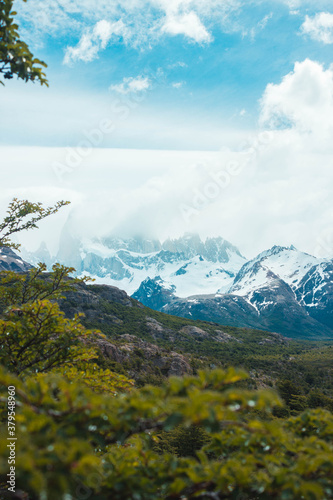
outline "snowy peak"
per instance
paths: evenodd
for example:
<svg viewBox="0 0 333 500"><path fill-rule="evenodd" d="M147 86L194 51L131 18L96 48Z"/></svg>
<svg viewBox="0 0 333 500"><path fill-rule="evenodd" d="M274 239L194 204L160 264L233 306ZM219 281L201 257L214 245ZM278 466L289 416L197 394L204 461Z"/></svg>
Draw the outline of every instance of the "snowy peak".
<svg viewBox="0 0 333 500"><path fill-rule="evenodd" d="M149 277L141 283L139 289L131 296L135 299L156 310L160 310L167 304L173 300L174 295L176 288L174 285L164 282L160 276L158 276L153 279Z"/></svg>
<svg viewBox="0 0 333 500"><path fill-rule="evenodd" d="M235 254L242 258L241 254L237 248L227 241L220 237L212 238L208 238L203 242L198 234L187 233L178 239L168 239L162 243L157 240L148 240L141 237L125 239L114 237L104 238L94 243L99 243L100 247L116 251L122 250L145 255L162 252L167 252L171 254L181 255L185 259L190 259L196 256L200 255L208 261L216 263L216 262L227 263L232 255Z"/></svg>
<svg viewBox="0 0 333 500"><path fill-rule="evenodd" d="M197 235L187 234L180 238L160 242L154 239L134 238L126 239L113 236L108 238L80 241L64 230L58 256L53 260L76 268L78 276L89 275L99 283L121 288L148 307L184 317L206 320L233 326L244 326L273 331L292 337L319 338L320 336L333 337L333 261L322 260L300 251L293 247L275 246L247 262L236 247L220 237L203 240ZM49 255L44 245L38 252L38 257Z"/></svg>
<svg viewBox="0 0 333 500"><path fill-rule="evenodd" d="M32 253L27 251L23 248L22 247L21 254L24 260L29 262L33 265L35 266L39 263L41 262L46 264L48 268L51 268L53 263L52 258L45 242L42 242L38 250Z"/></svg>
<svg viewBox="0 0 333 500"><path fill-rule="evenodd" d="M228 263L231 257L235 255L245 260L237 248L227 241L220 237L212 238L207 238L206 241L202 241L198 235L186 233L182 238L174 240L168 240L163 243L162 248L173 253L182 253L187 259L200 255L209 262L218 263L216 262L224 263Z"/></svg>
<svg viewBox="0 0 333 500"><path fill-rule="evenodd" d="M250 266L245 265L237 275L232 286L229 290L229 293L245 297L251 295L254 291L259 290L264 287L268 287L272 288L282 280L269 268L263 265L262 261L256 261Z"/></svg>
<svg viewBox="0 0 333 500"><path fill-rule="evenodd" d="M321 260L306 253L298 251L294 246L287 247L275 246L270 249L261 253L254 259L246 263L242 268L238 274L233 285L230 290L230 294L236 292L241 289L241 283L245 280L246 284L250 279L246 276L250 275L252 287L260 287L263 279L263 273L262 268L267 268L277 277L285 282L294 290L306 274L312 267L319 264ZM258 274L258 283L256 286L255 279L256 271Z"/></svg>
<svg viewBox="0 0 333 500"><path fill-rule="evenodd" d="M161 251L162 247L161 243L157 240L153 240L145 239L139 236L135 238L124 239L116 237L101 238L100 242L102 247L116 251L123 250L135 253L144 254L149 254Z"/></svg>
<svg viewBox="0 0 333 500"><path fill-rule="evenodd" d="M299 302L308 312L312 316L323 324L332 328L333 326L333 260L331 261L325 261L311 268L305 275L300 282L296 290L296 296Z"/></svg>

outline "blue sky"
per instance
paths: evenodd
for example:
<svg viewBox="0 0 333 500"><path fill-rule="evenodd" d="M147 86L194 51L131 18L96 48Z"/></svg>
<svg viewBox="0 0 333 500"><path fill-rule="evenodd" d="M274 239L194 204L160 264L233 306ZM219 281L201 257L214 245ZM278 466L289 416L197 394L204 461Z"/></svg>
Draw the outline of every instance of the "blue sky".
<svg viewBox="0 0 333 500"><path fill-rule="evenodd" d="M130 137L121 135L106 141L104 147L125 147L185 149L218 149L225 145L223 140L200 138L199 130L205 126L218 132L224 129L247 129L257 127L259 112L259 101L267 85L280 82L282 77L292 70L295 62L309 58L327 65L331 64L332 45L321 41L314 29L306 34L302 27L307 16L312 19L321 12L333 12L330 2L312 2L213 0L133 0L125 2L62 0L30 0L25 4L17 0L16 5L22 30L36 56L48 62L49 89L28 88L19 82L11 84L10 97L19 101L18 110L29 112L33 104L39 116L39 125L32 122L27 133L26 121L8 121L5 130L1 127L1 144L25 144L56 146L74 145L86 122L95 122L115 99L126 99L139 93L143 100L133 113L136 120L156 122L164 115L171 128L174 124L175 132L166 139L162 137ZM140 80L146 79L147 87L144 91L121 94L114 89L126 79ZM191 141L185 137L183 146L179 138L179 122L191 130L194 122L198 122L198 130ZM66 103L61 114L61 95L73 97L73 104ZM45 124L50 120L53 113L52 134L45 134ZM8 106L4 105L4 113L12 114L12 100ZM79 44L85 36L90 45L85 48ZM99 36L94 35L97 26L101 27ZM95 114L88 104L95 103Z"/></svg>
<svg viewBox="0 0 333 500"><path fill-rule="evenodd" d="M0 208L14 195L48 203L64 198L72 201L72 207L51 226L46 226L26 244L36 246L44 238L55 248L66 216L86 236L118 231L120 227L162 238L178 236L187 231L197 232L202 236L222 236L235 243L248 258L275 244L293 245L316 255L333 257L333 169L333 6L331 0L151 0L29 0L25 3L15 0L22 33L36 56L47 61L50 89L10 80L0 91L0 151L3 167ZM216 179L237 164L239 172L222 188ZM214 188L218 195L208 197Z"/></svg>

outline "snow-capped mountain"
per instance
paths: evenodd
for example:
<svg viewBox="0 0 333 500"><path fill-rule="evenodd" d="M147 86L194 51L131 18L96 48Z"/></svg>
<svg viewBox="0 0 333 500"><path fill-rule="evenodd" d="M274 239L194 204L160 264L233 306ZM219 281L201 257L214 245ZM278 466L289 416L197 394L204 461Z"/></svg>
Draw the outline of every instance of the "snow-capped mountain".
<svg viewBox="0 0 333 500"><path fill-rule="evenodd" d="M299 283L296 290L296 295L299 302L307 311L309 315L332 329L333 321L333 261L324 261L312 267L303 277Z"/></svg>
<svg viewBox="0 0 333 500"><path fill-rule="evenodd" d="M320 260L310 255L299 251L294 247L286 247L274 246L273 248L260 254L254 259L246 263L241 269L235 279L233 284L229 290L229 293L233 293L244 296L250 293L266 282L267 279L273 279L273 276L267 276L266 270L268 270L293 288L297 286L309 269L320 262Z"/></svg>
<svg viewBox="0 0 333 500"><path fill-rule="evenodd" d="M196 235L188 234L181 238L173 240L168 240L162 243L156 240L147 240L140 238L131 239L107 238L100 240L80 242L70 237L64 237L60 245L59 253L53 260L75 267L78 275L89 275L99 283L107 284L121 288L131 295L138 289L143 281L150 277L155 279L158 275L166 287L173 287L174 294L179 297L187 297L194 294L216 293L217 289L222 288L226 290L230 287L237 273L246 261L237 248L222 238L209 238L204 242ZM44 258L49 266L50 258L43 245L35 254L23 254L29 262L35 264Z"/></svg>
<svg viewBox="0 0 333 500"><path fill-rule="evenodd" d="M58 256L52 259L77 268L77 275L90 275L98 282L121 288L148 307L165 312L189 318L206 320L228 325L266 329L292 337L333 337L333 262L321 259L299 251L294 247L273 247L247 262L236 247L222 238L209 238L203 242L198 235L189 235L162 243L156 240L109 238L84 242L75 240L69 235L64 234ZM43 246L38 252L52 262ZM31 263L37 255L27 258Z"/></svg>
<svg viewBox="0 0 333 500"><path fill-rule="evenodd" d="M169 313L189 318L206 320L228 325L250 327L272 330L293 337L318 337L322 336L333 337L333 262L320 259L299 251L293 246L287 248L275 246L273 248L260 254L254 259L244 264L234 278L227 291L224 286L214 294L194 294L186 299L179 297L168 287L164 287L161 277L144 281L133 296L148 306Z"/></svg>

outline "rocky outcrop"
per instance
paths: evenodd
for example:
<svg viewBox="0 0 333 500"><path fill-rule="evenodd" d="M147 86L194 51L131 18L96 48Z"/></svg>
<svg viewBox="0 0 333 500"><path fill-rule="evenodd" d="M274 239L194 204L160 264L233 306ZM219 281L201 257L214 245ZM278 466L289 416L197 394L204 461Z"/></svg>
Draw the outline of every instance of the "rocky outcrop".
<svg viewBox="0 0 333 500"><path fill-rule="evenodd" d="M137 377L142 373L149 373L153 367L158 368L164 376L181 376L192 373L190 362L185 356L175 352L169 352L158 346L144 341L133 335L124 334L121 338L120 343L116 344L102 337L97 338L97 345L105 358L121 364L126 361L131 362L138 357L140 361L140 367L131 372L131 376Z"/></svg>
<svg viewBox="0 0 333 500"><path fill-rule="evenodd" d="M0 271L26 272L33 267L26 262L16 253L10 248L6 247L0 247Z"/></svg>
<svg viewBox="0 0 333 500"><path fill-rule="evenodd" d="M215 330L216 335L214 338L216 341L224 343L234 342L241 343L241 340L238 339L234 337L227 333L220 330Z"/></svg>
<svg viewBox="0 0 333 500"><path fill-rule="evenodd" d="M182 333L196 337L203 338L209 338L210 336L208 333L200 328L193 326L185 326L179 331Z"/></svg>
<svg viewBox="0 0 333 500"><path fill-rule="evenodd" d="M175 342L175 331L168 328L167 328L156 320L152 318L148 317L146 319L146 325L148 333L156 340L158 339L161 340L167 340L171 342Z"/></svg>
<svg viewBox="0 0 333 500"><path fill-rule="evenodd" d="M117 316L106 310L103 304L107 303L112 304L112 303L131 308L133 307L133 303L138 304L123 291L115 287L104 285L86 285L83 283L75 286L74 290L65 294L65 298L59 301L60 306L68 318L78 313L83 313L88 321L95 321L101 324L122 324L122 320Z"/></svg>

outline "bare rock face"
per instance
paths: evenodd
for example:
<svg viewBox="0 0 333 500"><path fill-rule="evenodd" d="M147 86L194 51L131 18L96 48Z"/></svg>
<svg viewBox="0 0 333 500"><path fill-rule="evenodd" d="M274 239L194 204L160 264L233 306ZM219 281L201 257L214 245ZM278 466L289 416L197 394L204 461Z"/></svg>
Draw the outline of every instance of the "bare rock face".
<svg viewBox="0 0 333 500"><path fill-rule="evenodd" d="M126 341L120 345L116 345L101 336L97 338L97 345L100 349L102 355L106 358L121 364L132 359L136 356L140 358L142 362L141 368L133 373L135 379L141 372L148 373L151 364L160 369L165 376L182 376L188 374L192 374L192 369L189 360L184 356L174 352L169 352L153 344L144 341L133 335L126 334L121 337L121 341Z"/></svg>
<svg viewBox="0 0 333 500"><path fill-rule="evenodd" d="M192 373L192 369L187 359L183 356L179 354L175 353L171 353L172 359L171 365L168 374L170 376L182 376L186 374L190 374Z"/></svg>
<svg viewBox="0 0 333 500"><path fill-rule="evenodd" d="M226 343L230 342L235 341L239 343L240 341L240 340L236 338L221 330L215 330L216 336L214 339L220 342Z"/></svg>
<svg viewBox="0 0 333 500"><path fill-rule="evenodd" d="M98 347L100 348L102 355L106 358L112 359L113 360L119 363L121 363L124 359L121 352L120 352L119 348L114 345L106 340L101 339L97 341Z"/></svg>
<svg viewBox="0 0 333 500"><path fill-rule="evenodd" d="M291 340L279 334L274 332L270 332L272 333L269 333L269 337L263 339L259 342L257 343L260 345L265 345L270 344L274 345L279 344L289 344L287 343Z"/></svg>
<svg viewBox="0 0 333 500"><path fill-rule="evenodd" d="M148 333L155 339L165 339L170 341L173 342L175 341L174 331L165 327L155 319L148 317L146 319L146 324Z"/></svg>
<svg viewBox="0 0 333 500"><path fill-rule="evenodd" d="M164 328L161 323L154 319L149 317L146 318L147 322L146 324L150 333L155 334L160 334L164 332Z"/></svg>
<svg viewBox="0 0 333 500"><path fill-rule="evenodd" d="M182 333L195 336L196 337L205 338L209 338L210 336L207 332L197 327L193 326L185 326L179 331Z"/></svg>

